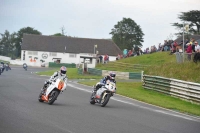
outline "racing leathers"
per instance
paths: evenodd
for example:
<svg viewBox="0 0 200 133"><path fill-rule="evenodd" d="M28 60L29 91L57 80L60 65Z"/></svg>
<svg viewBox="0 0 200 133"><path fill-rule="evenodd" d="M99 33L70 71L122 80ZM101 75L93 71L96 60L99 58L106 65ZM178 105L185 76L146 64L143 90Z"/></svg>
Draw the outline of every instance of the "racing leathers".
<svg viewBox="0 0 200 133"><path fill-rule="evenodd" d="M66 82L67 78L67 75L65 74L60 73L62 72L56 71L58 72L54 72L54 73L50 78L49 80L45 81L45 83L43 89L43 90L47 89L47 85L52 83L52 81L56 80L58 77L62 79L64 80L62 81Z"/></svg>
<svg viewBox="0 0 200 133"><path fill-rule="evenodd" d="M99 84L94 87L94 91L96 91L100 88L106 84L107 80L109 80L115 83L116 85L116 80L112 77L109 75L107 76L106 76L102 79L101 80Z"/></svg>

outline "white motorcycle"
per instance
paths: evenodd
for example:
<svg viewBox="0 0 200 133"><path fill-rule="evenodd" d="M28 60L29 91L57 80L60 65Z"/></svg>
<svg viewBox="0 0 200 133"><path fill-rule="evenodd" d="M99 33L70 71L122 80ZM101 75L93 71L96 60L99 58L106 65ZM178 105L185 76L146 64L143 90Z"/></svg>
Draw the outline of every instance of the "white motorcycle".
<svg viewBox="0 0 200 133"><path fill-rule="evenodd" d="M106 105L108 102L110 98L110 97L114 95L115 92L116 94L116 84L113 82L109 80L107 80L105 85L100 83L99 81L94 87L94 90L97 88L95 87L100 87L97 91L93 91L92 90L92 94L90 98L90 103L93 104L97 103L101 105L101 107L107 106Z"/></svg>
<svg viewBox="0 0 200 133"><path fill-rule="evenodd" d="M49 105L53 104L55 100L57 100L58 95L62 93L65 89L66 91L67 84L67 80L68 80L66 77L64 81L61 77L57 77L59 78L54 79L48 83L45 80L45 84L44 86L41 90L40 94L39 95L39 99L38 97L39 102L44 102L44 101L48 103Z"/></svg>

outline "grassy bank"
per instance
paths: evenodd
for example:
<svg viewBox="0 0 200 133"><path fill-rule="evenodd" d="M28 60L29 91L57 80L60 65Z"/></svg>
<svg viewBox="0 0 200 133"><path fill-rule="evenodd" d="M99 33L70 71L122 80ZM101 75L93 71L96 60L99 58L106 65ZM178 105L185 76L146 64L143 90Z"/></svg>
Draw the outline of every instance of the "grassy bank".
<svg viewBox="0 0 200 133"><path fill-rule="evenodd" d="M142 101L151 104L159 106L165 108L180 112L192 115L195 115L200 116L200 105L190 103L190 102L185 101L178 98L171 97L171 96L153 91L142 88L142 83L138 82L117 82L117 94L118 94ZM94 85L98 81L81 81L80 84L84 84L90 86Z"/></svg>
<svg viewBox="0 0 200 133"><path fill-rule="evenodd" d="M121 60L116 61L126 63L133 64L150 65L144 69L144 74L149 75L160 76L168 78L172 78L181 80L193 82L200 83L200 78L199 74L200 68L200 63L197 63L186 61L183 63L177 63L176 60L176 55L172 54L173 55L169 55L169 52L155 52L157 53L148 54L140 56L126 58ZM108 70L125 71L130 71L128 72L136 71L136 70L124 67L118 66L120 65L115 65L115 63L111 63L109 64L98 64L96 68L104 70ZM115 66L113 70L113 68L112 66Z"/></svg>

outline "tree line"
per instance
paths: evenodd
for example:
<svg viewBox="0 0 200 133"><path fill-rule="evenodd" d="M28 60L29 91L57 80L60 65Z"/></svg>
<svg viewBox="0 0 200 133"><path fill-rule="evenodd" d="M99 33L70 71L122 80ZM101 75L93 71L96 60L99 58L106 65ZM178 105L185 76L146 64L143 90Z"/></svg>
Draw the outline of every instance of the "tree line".
<svg viewBox="0 0 200 133"><path fill-rule="evenodd" d="M110 34L112 35L112 39L115 44L122 50L125 49L129 49L129 50L134 48L136 52L141 46L142 48L142 43L144 42L143 38L144 34L141 27L135 21L130 18L123 18L121 21L117 22L117 23L111 30ZM0 55L7 56L14 58L19 58L21 54L21 45L24 33L31 34L41 35L43 34L39 31L31 27L24 27L26 28L21 28L18 32L10 33L7 29L4 33L0 33ZM182 13L178 15L178 19L182 22L180 23L172 23L172 26L175 26L178 31L179 32L174 35L180 36L185 31L181 29L183 29L184 25L188 25L189 31L188 29L187 34L193 35L196 34L200 34L200 10L191 10L193 11L185 12L180 12ZM61 29L61 33L56 33L51 36L65 36L64 27L64 25Z"/></svg>

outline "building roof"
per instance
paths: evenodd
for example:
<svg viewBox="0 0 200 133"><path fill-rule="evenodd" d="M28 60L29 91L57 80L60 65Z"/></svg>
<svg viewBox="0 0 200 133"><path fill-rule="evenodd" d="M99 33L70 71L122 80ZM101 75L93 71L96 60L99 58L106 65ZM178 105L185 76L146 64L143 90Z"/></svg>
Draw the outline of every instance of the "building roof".
<svg viewBox="0 0 200 133"><path fill-rule="evenodd" d="M23 34L23 40L21 48L22 50L37 51L59 52L64 53L62 52L71 53L94 53L94 49L95 45L97 45L97 49L96 47L95 49L100 55L104 55L107 54L111 56L117 56L118 54L122 54L122 52L119 48L113 41L104 39L95 39L81 38L77 38L62 36L51 36L37 35L27 34Z"/></svg>
<svg viewBox="0 0 200 133"><path fill-rule="evenodd" d="M196 40L199 40L200 39L200 35L188 35L190 36L184 35L185 39L189 37L189 41L191 37L192 38ZM183 36L179 37L174 41L177 41L179 43L183 40Z"/></svg>

